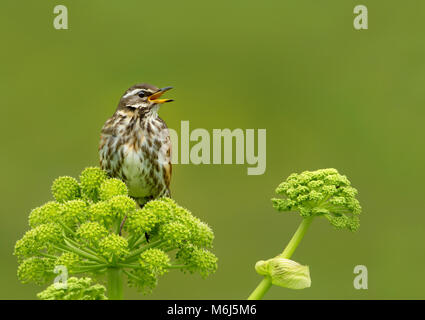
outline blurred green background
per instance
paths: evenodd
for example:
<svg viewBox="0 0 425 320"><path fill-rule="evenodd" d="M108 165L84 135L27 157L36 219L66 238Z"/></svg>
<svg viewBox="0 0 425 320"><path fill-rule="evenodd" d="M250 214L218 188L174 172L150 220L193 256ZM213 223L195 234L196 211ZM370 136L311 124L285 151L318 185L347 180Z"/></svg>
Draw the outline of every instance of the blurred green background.
<svg viewBox="0 0 425 320"><path fill-rule="evenodd" d="M217 0L209 2L192 1L85 1L81 0L33 1L3 0L0 5L1 60L0 89L2 117L1 131L2 205L0 240L0 299L33 299L41 287L20 284L16 277L16 259L12 254L15 241L27 230L27 218L31 209L50 199L50 183L59 175L77 176L84 167L98 164L97 146L101 127L114 110L122 93L134 83L147 82L160 86L172 85L176 88L168 95L177 101L163 107L160 113L171 128L180 129L180 120L189 120L191 129L200 128L263 128L267 129L267 170L263 176L247 176L247 165L174 165L172 191L175 199L213 227L216 237L214 251L219 258L219 270L206 280L174 271L163 277L151 296L143 296L130 289L125 293L129 299L245 299L260 280L253 267L257 260L272 257L282 250L300 222L299 215L275 213L270 201L276 186L292 172L332 167L347 175L360 192L359 198L364 209L359 233L336 231L323 219L316 219L293 258L310 266L313 287L299 291L273 287L265 297L272 299L425 299L424 169L425 44L423 40L425 1L287 1ZM353 7L358 4L368 5L370 30L356 31L353 27ZM54 30L53 25L53 7L59 4L67 5L69 12L69 30ZM365 264L369 271L369 290L353 289L354 265Z"/></svg>

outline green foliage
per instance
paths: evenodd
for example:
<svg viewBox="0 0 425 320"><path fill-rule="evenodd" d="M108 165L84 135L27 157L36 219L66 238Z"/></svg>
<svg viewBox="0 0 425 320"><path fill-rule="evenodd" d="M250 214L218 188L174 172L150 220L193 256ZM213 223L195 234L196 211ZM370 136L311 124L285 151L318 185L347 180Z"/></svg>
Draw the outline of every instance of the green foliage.
<svg viewBox="0 0 425 320"><path fill-rule="evenodd" d="M80 182L70 177L60 177L53 182L52 193L56 201L51 201L31 211L29 218L30 229L16 242L14 254L19 258L18 277L22 283L32 282L44 285L55 278L54 267L65 266L69 275L86 275L102 279L109 269L122 269L127 276L130 285L145 293L149 292L158 284L158 278L171 269L179 269L185 272L199 272L203 277L213 273L217 267L217 259L208 249L212 247L214 235L210 227L195 217L187 210L177 205L172 199L166 198L150 201L141 209L128 194L125 184L121 180L108 178L105 172L98 168L91 167L84 170L80 176ZM51 286L38 296L43 299L58 298L65 299L102 297L102 291L91 291L90 280L75 279L70 282L71 291L55 288ZM80 286L82 293L76 292ZM149 242L145 237L149 233ZM88 292L97 292L95 296Z"/></svg>
<svg viewBox="0 0 425 320"><path fill-rule="evenodd" d="M66 285L61 283L53 284L43 291L37 294L38 298L42 300L106 300L108 299L105 294L106 288L99 284L92 284L92 279L88 278L80 278L72 277L67 280Z"/></svg>
<svg viewBox="0 0 425 320"><path fill-rule="evenodd" d="M337 169L321 169L314 171L305 171L299 174L294 173L289 176L286 181L280 184L276 190L276 193L285 197L284 199L272 199L274 207L280 211L298 211L302 217L319 216L323 216L327 218L333 226L339 229L347 229L351 231L356 231L359 226L359 216L361 212L361 206L356 198L357 190L351 186L351 184L347 177L338 173Z"/></svg>

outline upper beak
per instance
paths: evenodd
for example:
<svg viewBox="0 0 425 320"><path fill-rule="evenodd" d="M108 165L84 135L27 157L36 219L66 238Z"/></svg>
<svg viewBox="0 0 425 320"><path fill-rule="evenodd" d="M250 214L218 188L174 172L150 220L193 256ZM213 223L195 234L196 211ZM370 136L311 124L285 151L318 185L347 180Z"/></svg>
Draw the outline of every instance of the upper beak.
<svg viewBox="0 0 425 320"><path fill-rule="evenodd" d="M152 102L156 104L160 104L162 103L174 101L171 99L159 99L165 92L173 88L173 87L168 86L170 87L165 87L160 89L156 92L148 97L148 101Z"/></svg>

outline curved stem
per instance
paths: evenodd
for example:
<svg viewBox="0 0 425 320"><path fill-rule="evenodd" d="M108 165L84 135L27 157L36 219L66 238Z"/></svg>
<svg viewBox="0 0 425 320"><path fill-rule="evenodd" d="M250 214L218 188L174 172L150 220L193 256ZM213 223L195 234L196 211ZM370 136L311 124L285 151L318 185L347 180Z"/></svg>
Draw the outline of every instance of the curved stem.
<svg viewBox="0 0 425 320"><path fill-rule="evenodd" d="M64 241L65 245L59 245L59 247L63 247L77 254L90 260L92 260L100 263L104 263L105 261L102 259L92 254L88 253L80 248L77 247L73 245L68 241L65 239Z"/></svg>
<svg viewBox="0 0 425 320"><path fill-rule="evenodd" d="M147 244L147 243L145 235L143 235L139 237L134 243L135 244L132 244L131 248L133 248L137 247L142 244Z"/></svg>
<svg viewBox="0 0 425 320"><path fill-rule="evenodd" d="M84 246L80 246L82 245L72 239L68 238L69 237L64 237L64 239L70 243L75 247L79 248L79 249L88 253L94 256L96 256L100 259L104 260L104 262L108 262L105 259L98 257L96 251L88 247Z"/></svg>
<svg viewBox="0 0 425 320"><path fill-rule="evenodd" d="M300 225L280 256L283 258L288 259L291 257L295 250L296 249L303 238L305 234L313 219L313 217L307 217L309 218L304 218Z"/></svg>
<svg viewBox="0 0 425 320"><path fill-rule="evenodd" d="M292 255L304 236L314 217L307 217L309 218L304 218L298 228L289 242L280 256L281 258L289 259ZM266 276L254 290L248 298L248 300L258 300L262 299L265 294L270 288L272 285L272 281L270 277Z"/></svg>
<svg viewBox="0 0 425 320"><path fill-rule="evenodd" d="M54 255L43 253L45 252L39 252L38 254L46 258L47 258L51 259L56 260L58 257Z"/></svg>
<svg viewBox="0 0 425 320"><path fill-rule="evenodd" d="M248 298L248 300L258 300L262 299L265 294L270 288L272 285L271 277L265 276L259 284L251 294Z"/></svg>
<svg viewBox="0 0 425 320"><path fill-rule="evenodd" d="M157 240L159 241L152 242L138 249L131 252L130 253L125 261L125 263L130 262L132 261L133 260L131 259L136 257L148 249L158 247L161 243L162 245L162 240Z"/></svg>
<svg viewBox="0 0 425 320"><path fill-rule="evenodd" d="M139 282L142 282L143 280L129 272L127 270L123 269L123 272L128 276L126 277L132 278Z"/></svg>
<svg viewBox="0 0 425 320"><path fill-rule="evenodd" d="M107 273L107 282L108 296L110 300L122 300L123 298L123 284L122 269L120 268L108 268Z"/></svg>

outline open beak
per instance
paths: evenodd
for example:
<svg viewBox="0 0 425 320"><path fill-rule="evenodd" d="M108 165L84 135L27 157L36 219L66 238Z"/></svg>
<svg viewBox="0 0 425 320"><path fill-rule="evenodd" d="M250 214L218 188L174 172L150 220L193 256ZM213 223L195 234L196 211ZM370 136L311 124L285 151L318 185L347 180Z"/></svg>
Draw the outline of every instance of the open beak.
<svg viewBox="0 0 425 320"><path fill-rule="evenodd" d="M148 97L148 101L149 101L156 104L160 104L173 101L172 99L159 99L165 92L173 88L174 87L166 87L160 89L156 92Z"/></svg>

